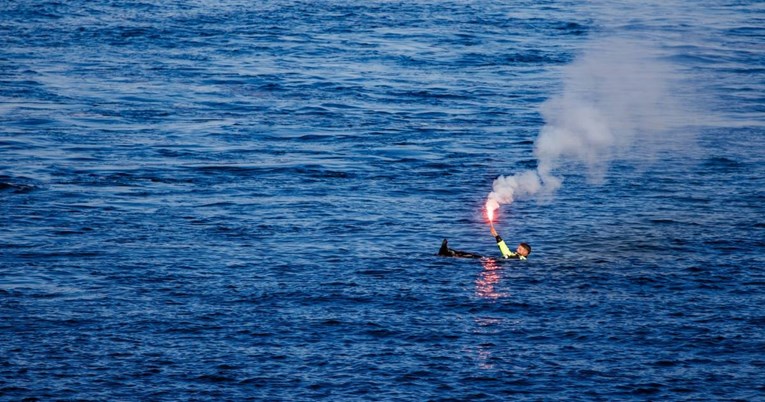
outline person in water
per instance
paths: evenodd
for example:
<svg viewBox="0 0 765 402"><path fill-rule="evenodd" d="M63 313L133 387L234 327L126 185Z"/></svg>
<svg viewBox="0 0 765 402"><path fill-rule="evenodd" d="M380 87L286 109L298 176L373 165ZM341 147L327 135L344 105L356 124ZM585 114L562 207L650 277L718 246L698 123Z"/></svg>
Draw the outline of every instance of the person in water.
<svg viewBox="0 0 765 402"><path fill-rule="evenodd" d="M468 258L481 258L481 256L473 253L458 250L450 249L448 246L448 239L443 239L441 247L438 253L439 256L453 257Z"/></svg>
<svg viewBox="0 0 765 402"><path fill-rule="evenodd" d="M515 252L510 251L504 240L500 237L492 224L491 231L492 235L495 237L498 247L504 258L509 259L513 259L526 260L531 251L531 246L527 243L524 242L520 243ZM439 256L469 258L483 258L480 255L473 253L452 249L448 247L448 240L444 239L438 253Z"/></svg>
<svg viewBox="0 0 765 402"><path fill-rule="evenodd" d="M491 233L495 238L498 246L504 258L509 259L509 258L513 259L526 260L528 256L531 252L531 246L527 243L520 243L515 252L510 251L508 247L505 243L503 239L499 236L492 224L491 229Z"/></svg>

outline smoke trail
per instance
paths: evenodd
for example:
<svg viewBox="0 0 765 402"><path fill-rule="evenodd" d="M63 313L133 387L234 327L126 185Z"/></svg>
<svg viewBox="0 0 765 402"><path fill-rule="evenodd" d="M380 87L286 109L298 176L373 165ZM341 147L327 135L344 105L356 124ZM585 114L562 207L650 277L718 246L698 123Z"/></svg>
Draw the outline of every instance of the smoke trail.
<svg viewBox="0 0 765 402"><path fill-rule="evenodd" d="M610 39L591 42L589 47L571 64L563 68L563 91L542 104L541 113L545 121L536 141L534 152L538 162L537 169L526 171L510 176L500 176L495 181L487 202L487 209L492 211L502 204L508 204L519 198L537 197L550 198L565 181L558 171L585 171L591 183L602 183L612 161L646 158L677 143L667 134L684 124L683 113L679 108L672 91L674 84L672 66L659 58L657 53L648 43L624 39Z"/></svg>

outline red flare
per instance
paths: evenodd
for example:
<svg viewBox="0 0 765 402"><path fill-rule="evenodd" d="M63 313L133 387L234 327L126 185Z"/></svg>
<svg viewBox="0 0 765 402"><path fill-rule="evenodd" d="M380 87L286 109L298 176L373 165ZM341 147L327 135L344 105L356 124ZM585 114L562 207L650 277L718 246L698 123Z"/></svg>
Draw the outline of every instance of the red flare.
<svg viewBox="0 0 765 402"><path fill-rule="evenodd" d="M488 199L485 206L487 214L488 220L489 218L490 223L493 223L495 211L499 208L499 204L493 199Z"/></svg>

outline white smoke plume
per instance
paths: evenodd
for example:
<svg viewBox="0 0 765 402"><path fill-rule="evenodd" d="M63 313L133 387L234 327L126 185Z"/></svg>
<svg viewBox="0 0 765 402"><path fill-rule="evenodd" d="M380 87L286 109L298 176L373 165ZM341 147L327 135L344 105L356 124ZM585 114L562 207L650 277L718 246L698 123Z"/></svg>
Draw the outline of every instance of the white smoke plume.
<svg viewBox="0 0 765 402"><path fill-rule="evenodd" d="M563 91L542 104L541 111L545 123L536 140L534 152L538 162L536 170L525 171L511 176L500 176L495 180L487 201L487 210L491 215L500 204L508 204L519 198L539 197L550 199L565 180L559 171L584 171L591 182L602 183L612 161L645 158L678 142L669 141L671 132L682 125L684 120L673 92L675 81L671 65L661 59L656 51L647 43L622 39L592 41L589 47L572 63L563 68Z"/></svg>

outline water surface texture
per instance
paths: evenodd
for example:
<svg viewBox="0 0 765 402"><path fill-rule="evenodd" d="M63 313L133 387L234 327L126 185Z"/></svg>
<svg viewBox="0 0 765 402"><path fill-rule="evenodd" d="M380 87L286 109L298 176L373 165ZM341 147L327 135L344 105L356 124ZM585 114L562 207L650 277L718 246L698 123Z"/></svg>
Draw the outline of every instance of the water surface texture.
<svg viewBox="0 0 765 402"><path fill-rule="evenodd" d="M765 6L759 1L705 0L696 2L460 1L90 1L0 1L0 400L764 400L765 392ZM502 261L481 209L495 177L535 168L534 143L545 122L540 111L544 102L567 91L567 69L593 46L607 47L622 39L648 44L674 75L672 93L684 113L672 115L682 146L611 161L602 179L593 181L579 165L560 169L564 184L552 201L520 200L502 209L497 227L511 246L525 240L534 246L529 261ZM454 247L492 257L480 260L436 258L443 237Z"/></svg>

